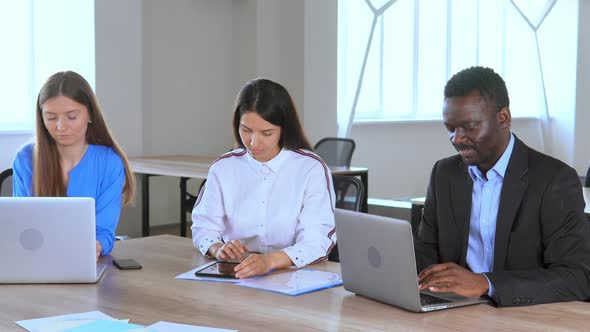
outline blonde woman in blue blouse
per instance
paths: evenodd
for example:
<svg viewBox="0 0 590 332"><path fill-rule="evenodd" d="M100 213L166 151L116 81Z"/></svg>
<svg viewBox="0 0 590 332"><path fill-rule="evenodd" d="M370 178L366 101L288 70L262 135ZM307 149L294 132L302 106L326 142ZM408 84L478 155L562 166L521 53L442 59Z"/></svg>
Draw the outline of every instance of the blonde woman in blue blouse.
<svg viewBox="0 0 590 332"><path fill-rule="evenodd" d="M56 73L50 77L40 90L36 108L36 142L25 146L18 152L13 164L13 196L43 196L92 197L95 201L96 225L96 256L105 255L111 252L113 247L122 204L131 203L134 197L135 189L134 177L126 157L109 132L96 98L88 82L80 74L70 71Z"/></svg>

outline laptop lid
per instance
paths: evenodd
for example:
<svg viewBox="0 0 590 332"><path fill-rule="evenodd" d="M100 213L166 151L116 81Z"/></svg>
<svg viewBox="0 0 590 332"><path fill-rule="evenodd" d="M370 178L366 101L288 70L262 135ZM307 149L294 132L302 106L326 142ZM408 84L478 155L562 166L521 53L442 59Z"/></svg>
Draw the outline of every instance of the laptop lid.
<svg viewBox="0 0 590 332"><path fill-rule="evenodd" d="M96 253L95 204L92 198L50 197L0 197L0 267L0 283L87 283L96 282L99 276L97 272Z"/></svg>
<svg viewBox="0 0 590 332"><path fill-rule="evenodd" d="M380 216L337 209L335 213L336 228L338 236L338 247L344 288L359 295L416 312L436 310L478 303L487 302L484 298L467 298L452 294L431 294L449 301L443 304L422 305L418 288L417 275L411 226L407 221Z"/></svg>

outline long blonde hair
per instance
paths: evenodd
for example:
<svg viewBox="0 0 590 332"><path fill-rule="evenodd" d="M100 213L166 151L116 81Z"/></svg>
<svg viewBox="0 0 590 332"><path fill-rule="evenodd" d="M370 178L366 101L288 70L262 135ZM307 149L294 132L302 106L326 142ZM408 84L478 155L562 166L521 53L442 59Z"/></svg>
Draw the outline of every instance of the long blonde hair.
<svg viewBox="0 0 590 332"><path fill-rule="evenodd" d="M33 188L35 196L67 196L61 169L60 159L55 140L52 138L44 124L41 106L49 99L60 96L65 96L87 107L90 121L86 134L86 140L89 144L106 146L112 148L119 156L124 164L126 179L123 190L123 203L127 205L134 201L135 193L135 178L125 154L111 135L103 117L95 95L87 81L80 75L72 71L57 72L48 79L39 92L36 107L36 142L33 154Z"/></svg>

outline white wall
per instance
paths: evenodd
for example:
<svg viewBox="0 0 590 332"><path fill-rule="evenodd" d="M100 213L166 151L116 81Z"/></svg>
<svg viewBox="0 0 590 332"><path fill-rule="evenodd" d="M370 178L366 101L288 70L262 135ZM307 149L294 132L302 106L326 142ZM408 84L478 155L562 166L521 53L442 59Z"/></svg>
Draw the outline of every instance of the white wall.
<svg viewBox="0 0 590 332"><path fill-rule="evenodd" d="M144 154L195 154L216 155L226 151L232 144L230 124L232 103L234 99L232 69L232 0L207 1L179 0L172 2L152 0L143 2L144 10L143 22L144 58L144 118L151 120L144 123Z"/></svg>
<svg viewBox="0 0 590 332"><path fill-rule="evenodd" d="M280 0L258 0L256 16L257 28L255 39L256 47L256 58L257 76L271 79L285 86L292 96L299 109L304 104L303 57L303 34L304 28L303 13L304 1Z"/></svg>
<svg viewBox="0 0 590 332"><path fill-rule="evenodd" d="M243 84L248 80L258 76L257 62L257 52L258 48L257 41L257 0L233 1L232 12L233 21L232 28L232 52L231 67L233 74L232 90L233 94L231 101L233 102L236 95Z"/></svg>
<svg viewBox="0 0 590 332"><path fill-rule="evenodd" d="M29 134L21 133L17 134L3 133L0 136L0 172L4 170L12 167L12 163L17 152L25 143L32 142L33 138L33 134Z"/></svg>
<svg viewBox="0 0 590 332"><path fill-rule="evenodd" d="M304 62L302 70L304 74L304 90L305 98L303 102L303 111L304 128L312 145L324 137L337 136L337 122L336 118L337 110L337 87L336 83L337 73L337 1L333 0L318 1L314 0L305 0L304 17Z"/></svg>
<svg viewBox="0 0 590 332"><path fill-rule="evenodd" d="M143 125L141 120L143 116L143 78L142 21L142 7L141 0L129 0L125 1L111 0L95 1L96 83L96 94L106 120L113 135L120 144L128 156L137 156L143 154Z"/></svg>
<svg viewBox="0 0 590 332"><path fill-rule="evenodd" d="M590 141L590 76L590 20L587 19L590 17L590 1L579 1L579 17L578 22L579 26L578 35L578 50L576 102L574 150L574 166L580 175L585 175L590 165L590 149L589 145Z"/></svg>
<svg viewBox="0 0 590 332"><path fill-rule="evenodd" d="M370 167L369 188L370 197L389 199L402 199L425 195L426 190L433 165L438 160L456 153L449 142L446 130L441 121L356 124L352 127L351 135L357 145L351 164ZM533 148L540 149L540 133L537 120L528 119L513 119L512 129L515 134Z"/></svg>

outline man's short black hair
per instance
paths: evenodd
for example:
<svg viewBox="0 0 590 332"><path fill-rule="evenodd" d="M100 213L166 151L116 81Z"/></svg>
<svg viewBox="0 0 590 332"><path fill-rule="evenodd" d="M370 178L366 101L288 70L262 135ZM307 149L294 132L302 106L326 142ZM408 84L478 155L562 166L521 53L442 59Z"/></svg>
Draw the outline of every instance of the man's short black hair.
<svg viewBox="0 0 590 332"><path fill-rule="evenodd" d="M474 66L463 70L455 74L447 83L444 90L444 99L453 97L466 96L474 91L478 91L480 95L488 102L495 103L497 111L504 107L509 107L509 99L507 89L504 80L492 68L478 66Z"/></svg>

